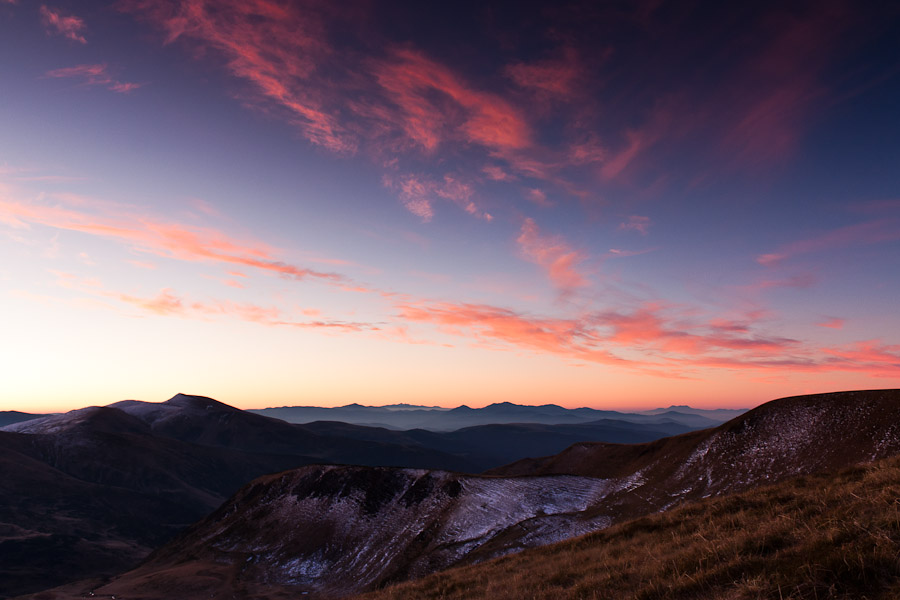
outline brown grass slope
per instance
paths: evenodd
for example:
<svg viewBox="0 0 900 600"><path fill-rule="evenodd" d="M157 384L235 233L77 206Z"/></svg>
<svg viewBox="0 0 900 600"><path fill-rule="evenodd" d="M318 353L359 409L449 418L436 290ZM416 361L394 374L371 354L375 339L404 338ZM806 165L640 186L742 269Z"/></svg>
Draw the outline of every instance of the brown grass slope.
<svg viewBox="0 0 900 600"><path fill-rule="evenodd" d="M804 476L741 494L699 501L662 513L633 520L586 536L468 567L457 568L361 596L358 600L467 599L573 599L708 600L779 599L887 599L900 597L900 457L894 457L829 476Z"/></svg>

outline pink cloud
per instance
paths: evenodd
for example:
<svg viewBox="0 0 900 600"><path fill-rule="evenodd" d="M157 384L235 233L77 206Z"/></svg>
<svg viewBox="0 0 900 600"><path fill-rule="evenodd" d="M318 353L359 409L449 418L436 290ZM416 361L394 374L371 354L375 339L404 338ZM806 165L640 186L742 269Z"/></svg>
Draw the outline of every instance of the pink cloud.
<svg viewBox="0 0 900 600"><path fill-rule="evenodd" d="M574 250L559 238L542 236L536 224L533 219L528 218L524 221L517 241L522 252L527 259L543 268L549 278L562 293L569 293L588 284L586 277L578 270L577 265L583 261L585 257L580 253Z"/></svg>
<svg viewBox="0 0 900 600"><path fill-rule="evenodd" d="M865 371L875 376L896 379L900 370L900 345L894 345L884 344L880 339L857 342L843 347L828 348L823 351L836 358L831 364L833 368L844 370Z"/></svg>
<svg viewBox="0 0 900 600"><path fill-rule="evenodd" d="M657 248L649 248L638 250L628 250L612 248L607 251L607 256L612 257L622 258L636 256L644 254L655 251Z"/></svg>
<svg viewBox="0 0 900 600"><path fill-rule="evenodd" d="M339 64L326 35L330 23L325 6L298 7L266 1L221 0L213 10L200 3L156 2L133 0L124 2L125 9L139 12L164 28L168 42L183 39L214 48L225 57L227 67L233 75L248 82L270 105L285 109L288 120L298 127L309 141L340 153L357 151L362 137L375 140L399 135L409 143L433 152L444 139L474 143L494 150L519 149L530 144L530 130L518 110L498 95L474 89L448 68L409 48L395 49L384 57L376 57L356 71L347 72L347 61ZM340 77L321 77L324 67L344 71ZM373 76L374 89L366 82Z"/></svg>
<svg viewBox="0 0 900 600"><path fill-rule="evenodd" d="M383 177L383 182L388 188L396 190L403 205L412 213L421 218L423 222L429 222L434 216L434 202L439 199L448 200L455 204L471 215L490 221L494 217L481 209L472 198L474 193L470 184L464 183L451 174L445 175L442 181L437 181L427 176L407 174L396 179L388 176Z"/></svg>
<svg viewBox="0 0 900 600"><path fill-rule="evenodd" d="M482 172L490 179L494 181L511 181L516 179L515 176L511 175L499 166L493 165L488 165L482 168Z"/></svg>
<svg viewBox="0 0 900 600"><path fill-rule="evenodd" d="M526 197L535 204L542 207L552 207L553 203L548 200L545 192L538 188L531 188L526 191Z"/></svg>
<svg viewBox="0 0 900 600"><path fill-rule="evenodd" d="M833 348L822 348L790 338L764 335L755 330L754 319L739 321L718 318L703 322L694 322L678 314L668 315L666 307L655 303L648 303L632 311L595 313L567 319L537 317L490 305L442 302L406 301L396 305L399 318L409 323L435 324L442 333L474 339L482 346L501 350L515 348L563 356L581 361L626 367L657 376L678 376L681 370L693 371L698 368L780 372L786 369L808 372L854 371L877 377L897 377L900 360L900 346L885 345L876 339Z"/></svg>
<svg viewBox="0 0 900 600"><path fill-rule="evenodd" d="M845 320L840 318L830 318L825 321L816 324L817 326L825 328L836 329L842 329L845 323Z"/></svg>
<svg viewBox="0 0 900 600"><path fill-rule="evenodd" d="M618 227L619 230L628 231L635 231L643 235L647 235L651 222L649 217L636 215L633 215L628 217L627 221L621 223Z"/></svg>
<svg viewBox="0 0 900 600"><path fill-rule="evenodd" d="M724 137L724 145L735 154L736 160L769 163L781 161L792 153L815 105L825 91L821 78L842 32L849 24L848 19L835 19L831 11L817 11L808 15L793 17L782 15L782 21L771 41L755 55L748 59L737 77L723 91L733 107L731 127Z"/></svg>
<svg viewBox="0 0 900 600"><path fill-rule="evenodd" d="M402 303L397 306L401 319L410 322L436 323L443 331L455 335L472 335L485 342L502 342L534 350L559 354L571 354L577 347L582 334L578 320L556 319L546 319L527 317L510 310L487 305L419 302L415 303ZM611 362L620 362L607 355Z"/></svg>
<svg viewBox="0 0 900 600"><path fill-rule="evenodd" d="M205 215L213 217L220 217L221 213L211 204L205 200L198 198L188 198L188 204L196 211Z"/></svg>
<svg viewBox="0 0 900 600"><path fill-rule="evenodd" d="M784 261L797 255L820 252L855 245L864 245L896 241L900 239L900 221L893 219L880 219L844 227L810 238L790 243L780 248L774 252L760 255L756 260L759 264L770 267L779 265Z"/></svg>
<svg viewBox="0 0 900 600"><path fill-rule="evenodd" d="M309 141L340 153L354 152L357 146L354 136L339 124L336 118L328 112L315 89L311 89L307 82L315 74L317 63L328 55L329 49L323 40L324 24L314 6L299 7L263 0L221 0L214 5L201 2L172 2L148 0L126 0L120 5L126 10L139 12L166 30L168 44L182 38L213 48L224 56L228 70L236 77L248 81L263 98L286 111L287 119L300 130Z"/></svg>
<svg viewBox="0 0 900 600"><path fill-rule="evenodd" d="M82 35L87 26L81 18L73 16L65 16L55 9L51 9L43 4L40 8L41 19L44 25L58 34L62 35L68 39L78 42L82 44L86 44L88 40Z"/></svg>
<svg viewBox="0 0 900 600"><path fill-rule="evenodd" d="M646 131L627 131L625 134L626 145L613 155L603 162L600 172L605 179L614 179L619 177L639 155L646 148L656 141L657 135L653 134Z"/></svg>
<svg viewBox="0 0 900 600"><path fill-rule="evenodd" d="M80 78L84 80L84 85L95 85L104 86L111 90L118 93L127 93L142 86L144 84L134 83L125 83L114 80L108 73L108 68L106 64L84 64L72 67L57 69L45 73L45 77L54 78Z"/></svg>
<svg viewBox="0 0 900 600"><path fill-rule="evenodd" d="M392 59L377 66L376 77L388 100L401 110L387 116L413 141L429 151L434 150L443 139L462 135L464 141L478 144L500 153L522 149L531 145L531 130L518 109L496 94L477 90L469 86L451 70L415 51L403 49L395 52Z"/></svg>
<svg viewBox="0 0 900 600"><path fill-rule="evenodd" d="M603 163L609 159L609 150L601 144L596 134L590 134L583 139L570 145L568 151L567 161L574 165L583 165L595 163Z"/></svg>
<svg viewBox="0 0 900 600"><path fill-rule="evenodd" d="M286 327L317 330L351 332L380 331L380 326L370 323L352 321L315 319L296 320L277 307L235 302L228 300L214 300L204 301L187 299L168 288L162 289L154 296L147 297L105 289L99 281L92 279L80 279L71 273L56 273L59 278L59 285L66 288L73 289L92 296L113 299L155 316L205 320L214 319L235 319L275 327ZM316 309L307 308L296 311L307 317L319 317L322 312ZM105 308L112 308L109 304Z"/></svg>
<svg viewBox="0 0 900 600"><path fill-rule="evenodd" d="M496 343L593 362L623 366L660 375L671 375L670 368L693 367L702 362L724 363L734 368L768 368L766 361L800 345L796 340L758 335L736 327L711 329L663 317L660 305L648 304L631 312L611 312L585 315L570 319L539 318L488 305L415 302L397 304L400 317L406 321L437 324L443 333L474 338L490 347Z"/></svg>
<svg viewBox="0 0 900 600"><path fill-rule="evenodd" d="M86 211L56 206L49 206L0 200L0 213L5 220L20 223L35 223L55 228L81 232L125 243L143 252L180 260L213 262L255 268L297 280L312 279L340 286L349 286L349 280L339 274L323 272L278 261L271 257L271 250L263 245L250 245L232 239L223 232L208 228L191 227L131 213L120 206L118 217L109 217L110 205L105 204L104 217Z"/></svg>
<svg viewBox="0 0 900 600"><path fill-rule="evenodd" d="M506 70L507 76L519 86L550 95L565 98L571 95L581 72L574 50L570 48L565 51L565 57L529 63L518 63L508 66Z"/></svg>

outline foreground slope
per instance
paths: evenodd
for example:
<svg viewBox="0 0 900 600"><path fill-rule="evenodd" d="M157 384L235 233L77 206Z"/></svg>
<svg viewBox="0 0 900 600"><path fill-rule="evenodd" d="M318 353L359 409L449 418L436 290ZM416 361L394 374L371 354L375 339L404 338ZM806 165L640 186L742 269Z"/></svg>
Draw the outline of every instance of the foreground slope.
<svg viewBox="0 0 900 600"><path fill-rule="evenodd" d="M308 592L339 596L453 566L481 561L664 510L684 502L745 491L794 476L838 469L900 453L900 390L885 390L814 395L776 400L716 428L637 445L579 444L557 456L516 463L487 478L407 469L364 469L356 467L310 467L261 479L248 486L215 513L154 554L143 566L95 590L99 593L150 599L163 598L169 589L196 589L198 596L239 592L243 597L259 599Z"/></svg>
<svg viewBox="0 0 900 600"><path fill-rule="evenodd" d="M358 600L577 599L737 600L742 599L807 599L886 600L900 597L900 458L894 457L832 475L804 476L738 495L709 499L624 523L575 539L476 565L449 570L362 596Z"/></svg>

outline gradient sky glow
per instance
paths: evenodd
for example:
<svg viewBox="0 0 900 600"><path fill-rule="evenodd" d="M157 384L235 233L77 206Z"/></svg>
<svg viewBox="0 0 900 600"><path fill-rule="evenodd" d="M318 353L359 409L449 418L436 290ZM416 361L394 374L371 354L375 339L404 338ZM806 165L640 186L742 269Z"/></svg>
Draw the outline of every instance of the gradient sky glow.
<svg viewBox="0 0 900 600"><path fill-rule="evenodd" d="M275 0L119 0L111 2L0 0L0 410L55 411L134 398L159 402L179 392L207 395L243 408L292 404L409 403L478 406L500 401L627 409L686 403L703 407L747 406L798 393L900 386L900 13L896 3L639 1L635 2L286 2Z"/></svg>

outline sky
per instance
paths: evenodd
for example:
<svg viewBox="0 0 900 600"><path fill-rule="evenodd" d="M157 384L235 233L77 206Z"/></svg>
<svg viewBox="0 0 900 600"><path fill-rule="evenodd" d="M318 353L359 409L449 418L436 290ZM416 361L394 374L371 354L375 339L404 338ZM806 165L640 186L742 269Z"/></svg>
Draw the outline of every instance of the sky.
<svg viewBox="0 0 900 600"><path fill-rule="evenodd" d="M699 407L749 407L787 395L900 386L900 9L896 3L643 1L627 2L467 2L218 0L0 1L0 409L45 412L134 399L160 402L179 392L206 395L239 407L405 403L477 407L500 401L631 410L684 403Z"/></svg>

